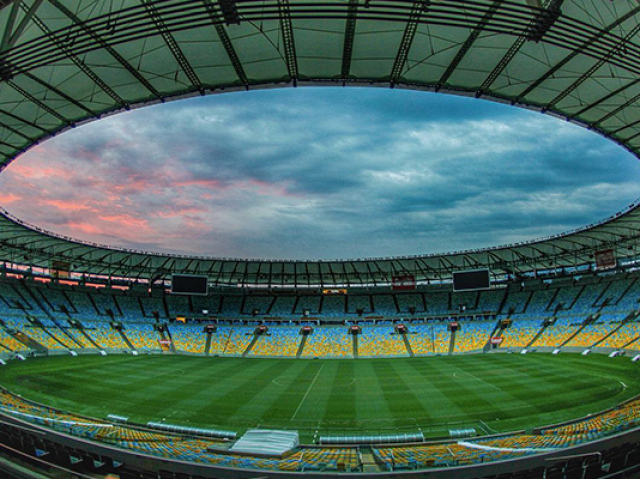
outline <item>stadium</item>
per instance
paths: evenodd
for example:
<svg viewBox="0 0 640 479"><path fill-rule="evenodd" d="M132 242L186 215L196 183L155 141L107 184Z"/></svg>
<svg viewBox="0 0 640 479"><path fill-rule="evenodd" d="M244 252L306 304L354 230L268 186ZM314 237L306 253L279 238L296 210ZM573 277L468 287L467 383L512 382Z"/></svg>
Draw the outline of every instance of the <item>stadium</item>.
<svg viewBox="0 0 640 479"><path fill-rule="evenodd" d="M175 255L110 247L57 235L0 210L0 469L2 477L162 479L314 477L528 478L581 479L636 477L640 472L640 205L634 203L600 221L563 234L495 247L427 255L327 261L231 259L215 256ZM535 110L577 124L640 156L640 3L630 0L384 0L198 0L152 0L109 2L54 0L6 0L0 2L0 169L31 148L78 125L131 109L189 97L277 87L330 86L380 86L463 95Z"/></svg>

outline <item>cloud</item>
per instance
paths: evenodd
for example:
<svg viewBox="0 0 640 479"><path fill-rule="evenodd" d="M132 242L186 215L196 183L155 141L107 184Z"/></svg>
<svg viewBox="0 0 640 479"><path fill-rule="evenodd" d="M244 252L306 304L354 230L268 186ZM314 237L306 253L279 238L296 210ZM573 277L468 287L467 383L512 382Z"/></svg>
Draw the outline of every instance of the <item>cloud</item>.
<svg viewBox="0 0 640 479"><path fill-rule="evenodd" d="M227 94L170 103L128 112L77 128L35 147L9 166L0 177L0 204L22 219L62 234L116 246L227 257L294 259L325 259L432 253L508 243L557 233L597 221L617 211L638 197L640 166L622 148L588 131L550 117L476 99L395 90L335 89L292 89Z"/></svg>

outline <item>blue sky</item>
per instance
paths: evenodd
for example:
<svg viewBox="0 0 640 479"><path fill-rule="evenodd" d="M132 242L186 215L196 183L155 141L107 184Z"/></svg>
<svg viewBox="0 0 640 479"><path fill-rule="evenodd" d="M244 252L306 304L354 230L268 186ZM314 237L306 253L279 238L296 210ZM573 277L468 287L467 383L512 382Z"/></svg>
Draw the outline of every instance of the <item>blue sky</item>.
<svg viewBox="0 0 640 479"><path fill-rule="evenodd" d="M84 125L37 146L15 161L0 177L0 204L19 218L57 233L105 244L163 252L191 253L223 257L286 259L339 259L435 253L510 243L562 232L605 218L640 197L640 163L619 146L577 126L541 114L481 100L431 93L369 88L300 88L224 94L178 101L125 113Z"/></svg>

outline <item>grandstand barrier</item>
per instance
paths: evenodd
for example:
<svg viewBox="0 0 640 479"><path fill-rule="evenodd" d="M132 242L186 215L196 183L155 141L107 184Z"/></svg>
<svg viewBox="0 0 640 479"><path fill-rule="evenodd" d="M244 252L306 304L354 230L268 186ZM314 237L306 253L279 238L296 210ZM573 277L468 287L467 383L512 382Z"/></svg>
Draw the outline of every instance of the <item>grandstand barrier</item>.
<svg viewBox="0 0 640 479"><path fill-rule="evenodd" d="M449 434L451 438L458 438L473 437L477 435L477 432L475 428L466 428L462 429L457 429L449 430Z"/></svg>
<svg viewBox="0 0 640 479"><path fill-rule="evenodd" d="M106 418L109 421L114 423L123 424L127 424L128 422L128 417L126 417L114 414L108 414Z"/></svg>
<svg viewBox="0 0 640 479"><path fill-rule="evenodd" d="M187 427L163 423L153 422L149 422L145 425L151 429L193 436L198 436L233 440L237 438L237 433L233 431L229 431L210 429Z"/></svg>
<svg viewBox="0 0 640 479"><path fill-rule="evenodd" d="M356 444L360 445L367 444L395 444L424 442L425 438L422 432L416 433L392 435L366 436L321 436L316 442L322 445L337 445Z"/></svg>

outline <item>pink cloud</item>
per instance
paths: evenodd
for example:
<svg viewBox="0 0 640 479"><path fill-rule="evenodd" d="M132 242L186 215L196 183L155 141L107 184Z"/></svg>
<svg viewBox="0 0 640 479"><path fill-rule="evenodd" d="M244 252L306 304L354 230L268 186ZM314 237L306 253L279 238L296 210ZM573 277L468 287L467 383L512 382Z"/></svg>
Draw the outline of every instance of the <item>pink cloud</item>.
<svg viewBox="0 0 640 479"><path fill-rule="evenodd" d="M9 204L24 199L20 196L12 193L7 193L9 194L0 194L0 204Z"/></svg>
<svg viewBox="0 0 640 479"><path fill-rule="evenodd" d="M144 230L150 230L149 222L145 219L137 218L131 215L127 214L117 214L115 215L105 215L97 217L101 220L112 223L116 223L123 226L128 227L138 228L141 232Z"/></svg>
<svg viewBox="0 0 640 479"><path fill-rule="evenodd" d="M29 165L18 163L17 162L11 165L10 170L15 176L27 179L35 179L42 178L48 180L54 178L68 180L74 177L75 173L67 170L63 167L55 167L45 166L42 162L34 162Z"/></svg>
<svg viewBox="0 0 640 479"><path fill-rule="evenodd" d="M85 200L81 203L70 201L48 199L43 201L44 204L52 206L60 210L70 212L74 212L87 210L92 209L87 204Z"/></svg>
<svg viewBox="0 0 640 479"><path fill-rule="evenodd" d="M225 187L220 182L216 180L194 179L189 179L187 180L183 180L175 182L175 187L200 187L208 189L224 189Z"/></svg>
<svg viewBox="0 0 640 479"><path fill-rule="evenodd" d="M79 222L70 222L65 225L73 232L77 232L78 231L86 234L95 235L103 235L108 233L108 232L91 223Z"/></svg>

